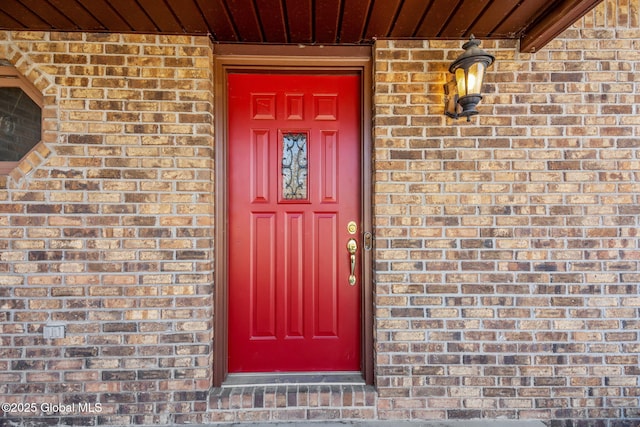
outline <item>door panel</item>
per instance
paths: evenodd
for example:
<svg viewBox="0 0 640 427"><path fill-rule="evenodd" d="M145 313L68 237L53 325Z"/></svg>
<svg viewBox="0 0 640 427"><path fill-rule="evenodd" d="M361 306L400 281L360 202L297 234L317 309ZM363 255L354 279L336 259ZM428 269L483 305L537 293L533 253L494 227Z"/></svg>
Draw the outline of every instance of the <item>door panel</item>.
<svg viewBox="0 0 640 427"><path fill-rule="evenodd" d="M303 213L295 212L287 212L285 215L285 226L284 233L285 243L284 256L285 270L284 284L286 293L285 302L286 330L285 335L285 339L300 338L304 337L304 271L303 267L304 263L303 257L304 249L304 217Z"/></svg>
<svg viewBox="0 0 640 427"><path fill-rule="evenodd" d="M229 133L229 242L229 372L328 371L354 371L360 369L361 292L358 249L355 286L350 284L351 262L345 244L360 234L351 235L346 228L350 220L360 225L360 78L354 75L232 74L228 75Z"/></svg>
<svg viewBox="0 0 640 427"><path fill-rule="evenodd" d="M337 218L335 213L321 213L314 215L314 276L313 285L315 299L312 307L314 331L313 337L338 337L338 322L337 315L338 305L337 296L339 289L340 281L338 276L337 265L338 258L336 237L337 233ZM343 286L346 281L342 281Z"/></svg>
<svg viewBox="0 0 640 427"><path fill-rule="evenodd" d="M337 131L321 131L321 151L322 170L321 195L323 203L337 202L336 196L337 194L338 181L337 170Z"/></svg>
<svg viewBox="0 0 640 427"><path fill-rule="evenodd" d="M254 203L261 202L268 202L269 196L269 166L270 138L268 130L252 130L251 167L249 171L250 175L251 189L252 198Z"/></svg>
<svg viewBox="0 0 640 427"><path fill-rule="evenodd" d="M276 277L275 252L276 218L274 213L257 213L252 215L252 225L250 234L252 238L251 246L252 254L249 262L250 268L250 294L251 322L252 328L250 336L254 338L276 338L276 292L277 288Z"/></svg>

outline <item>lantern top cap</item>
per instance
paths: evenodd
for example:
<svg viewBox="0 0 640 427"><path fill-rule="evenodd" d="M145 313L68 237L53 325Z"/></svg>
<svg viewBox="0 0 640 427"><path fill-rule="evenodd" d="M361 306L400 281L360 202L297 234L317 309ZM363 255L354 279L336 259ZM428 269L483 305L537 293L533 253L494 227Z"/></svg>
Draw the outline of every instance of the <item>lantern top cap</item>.
<svg viewBox="0 0 640 427"><path fill-rule="evenodd" d="M481 42L472 35L471 35L469 40L461 47L466 50L453 62L449 68L450 73L455 73L456 68L467 67L476 62L484 62L486 67L490 65L494 62L495 58L494 56L481 49L479 46Z"/></svg>

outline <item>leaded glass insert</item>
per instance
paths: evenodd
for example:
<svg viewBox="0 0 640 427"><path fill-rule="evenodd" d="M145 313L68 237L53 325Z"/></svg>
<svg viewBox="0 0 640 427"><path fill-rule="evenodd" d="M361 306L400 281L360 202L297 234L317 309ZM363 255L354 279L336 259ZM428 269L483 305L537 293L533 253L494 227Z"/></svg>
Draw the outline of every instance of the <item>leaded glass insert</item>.
<svg viewBox="0 0 640 427"><path fill-rule="evenodd" d="M306 200L308 197L308 187L307 183L308 171L307 142L307 134L303 133L284 133L282 138L282 198L285 200Z"/></svg>

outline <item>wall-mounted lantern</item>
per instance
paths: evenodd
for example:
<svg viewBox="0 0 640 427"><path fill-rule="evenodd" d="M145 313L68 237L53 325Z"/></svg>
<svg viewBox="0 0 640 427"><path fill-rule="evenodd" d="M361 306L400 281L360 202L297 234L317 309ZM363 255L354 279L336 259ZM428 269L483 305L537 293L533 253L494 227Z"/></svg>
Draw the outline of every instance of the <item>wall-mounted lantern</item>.
<svg viewBox="0 0 640 427"><path fill-rule="evenodd" d="M457 119L460 117L466 117L469 122L471 116L478 114L476 107L482 98L481 93L482 86L486 70L495 60L494 56L479 48L480 42L471 35L470 40L461 47L465 50L450 66L448 71L454 75L454 79L450 81L444 86L445 94L445 114L450 117Z"/></svg>

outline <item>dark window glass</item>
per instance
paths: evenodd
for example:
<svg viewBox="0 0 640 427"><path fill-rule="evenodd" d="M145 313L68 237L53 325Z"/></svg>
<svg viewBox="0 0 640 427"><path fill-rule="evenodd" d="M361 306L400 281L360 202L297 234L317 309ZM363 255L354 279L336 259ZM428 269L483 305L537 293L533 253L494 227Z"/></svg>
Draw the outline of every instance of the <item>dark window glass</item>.
<svg viewBox="0 0 640 427"><path fill-rule="evenodd" d="M41 109L22 89L14 87L0 87L0 161L18 161L28 153L41 139Z"/></svg>

